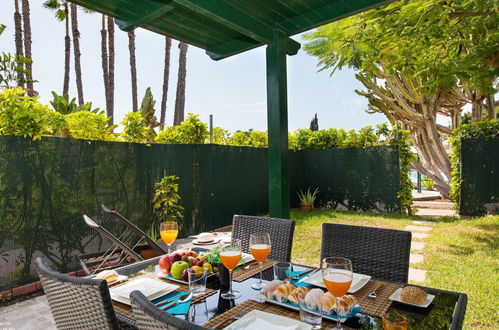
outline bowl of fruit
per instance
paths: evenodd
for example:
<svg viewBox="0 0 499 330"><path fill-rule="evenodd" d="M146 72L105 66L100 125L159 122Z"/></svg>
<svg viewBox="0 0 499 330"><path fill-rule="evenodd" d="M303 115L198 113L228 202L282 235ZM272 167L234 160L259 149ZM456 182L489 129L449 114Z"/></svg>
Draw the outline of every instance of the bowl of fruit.
<svg viewBox="0 0 499 330"><path fill-rule="evenodd" d="M213 261L209 262L210 256L210 251L198 253L194 251L176 251L172 253L162 256L159 260L159 267L162 271L162 275L166 278L173 281L184 283L188 283L188 273L192 272L200 274L205 270L206 270L208 278L218 272L218 264Z"/></svg>

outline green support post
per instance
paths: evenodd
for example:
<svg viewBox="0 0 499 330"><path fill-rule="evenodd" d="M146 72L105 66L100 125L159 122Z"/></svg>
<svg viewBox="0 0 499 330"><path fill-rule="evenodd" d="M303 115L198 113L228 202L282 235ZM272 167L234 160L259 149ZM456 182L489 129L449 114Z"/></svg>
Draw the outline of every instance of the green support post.
<svg viewBox="0 0 499 330"><path fill-rule="evenodd" d="M286 62L286 56L287 36L278 30L273 30L273 41L267 47L266 51L267 73L267 107L268 129L268 154L269 168L268 172L269 180L269 212L271 217L284 218L289 218L290 199L289 186L288 161L288 134L287 111L287 85Z"/></svg>

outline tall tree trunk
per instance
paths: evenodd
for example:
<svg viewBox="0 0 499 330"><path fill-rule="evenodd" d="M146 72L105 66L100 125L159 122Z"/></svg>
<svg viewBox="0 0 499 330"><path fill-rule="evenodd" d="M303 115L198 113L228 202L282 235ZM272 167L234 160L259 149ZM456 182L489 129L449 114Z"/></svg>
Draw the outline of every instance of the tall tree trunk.
<svg viewBox="0 0 499 330"><path fill-rule="evenodd" d="M106 103L106 113L108 113L108 108L110 107L109 102L109 90L108 86L109 82L109 67L108 62L107 41L107 37L106 16L102 14L101 23L101 61L103 73L103 79L105 95Z"/></svg>
<svg viewBox="0 0 499 330"><path fill-rule="evenodd" d="M132 107L133 107L132 111L135 112L138 110L137 89L137 71L136 66L135 43L135 35L134 30L128 32L129 45L130 63L131 76L132 96Z"/></svg>
<svg viewBox="0 0 499 330"><path fill-rule="evenodd" d="M161 128L164 128L166 120L166 115L167 99L169 80L170 63L171 47L171 38L166 36L165 37L165 49L164 68L163 81L162 98L161 107L160 122Z"/></svg>
<svg viewBox="0 0 499 330"><path fill-rule="evenodd" d="M65 16L65 32L66 30L65 39L65 61L64 72L63 91L63 95L68 94L69 92L70 67L71 48L71 44L69 28L69 11L68 4L66 3L64 4Z"/></svg>
<svg viewBox="0 0 499 330"><path fill-rule="evenodd" d="M494 94L491 93L491 94L486 95L488 120L491 120L496 119L496 110Z"/></svg>
<svg viewBox="0 0 499 330"><path fill-rule="evenodd" d="M15 6L14 20L15 26L15 39L16 53L17 57L24 56L23 47L23 40L22 33L23 35L22 23L22 19L21 14L19 8L19 4L18 0L14 0ZM23 88L24 88L24 76L22 72L18 70L17 77L17 86Z"/></svg>
<svg viewBox="0 0 499 330"><path fill-rule="evenodd" d="M31 49L32 39L30 21L30 11L29 0L22 0L22 12L23 24L24 46L24 53L26 57L32 60L32 51ZM29 96L35 96L36 92L34 91L33 84L32 63L26 63L26 70L28 71L26 74L26 82L27 92Z"/></svg>
<svg viewBox="0 0 499 330"><path fill-rule="evenodd" d="M174 126L178 125L184 121L185 96L186 74L186 68L187 52L188 46L186 43L180 42L179 45L180 52L179 53L179 61L178 76L177 85L175 106L174 121Z"/></svg>
<svg viewBox="0 0 499 330"><path fill-rule="evenodd" d="M70 5L71 11L71 21L73 42L73 46L75 67L76 84L78 97L78 102L80 105L84 104L83 90L82 77L80 55L81 57L79 40L80 34L78 28L77 5L73 4Z"/></svg>
<svg viewBox="0 0 499 330"><path fill-rule="evenodd" d="M113 124L114 118L113 120L114 112L114 71L115 59L114 36L114 20L112 17L108 17L108 47L109 57L108 62L109 66L108 77L108 83L109 105L107 111L107 115L110 119L110 124Z"/></svg>

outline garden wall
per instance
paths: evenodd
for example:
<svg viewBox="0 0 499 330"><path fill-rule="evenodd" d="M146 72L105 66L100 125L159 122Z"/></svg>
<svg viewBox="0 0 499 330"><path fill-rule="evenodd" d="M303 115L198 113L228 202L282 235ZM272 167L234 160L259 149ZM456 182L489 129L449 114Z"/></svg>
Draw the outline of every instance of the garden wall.
<svg viewBox="0 0 499 330"><path fill-rule="evenodd" d="M461 180L460 207L459 214L467 216L480 216L487 214L499 213L499 138L493 139L461 139Z"/></svg>
<svg viewBox="0 0 499 330"><path fill-rule="evenodd" d="M267 149L210 145L179 145L155 144L151 145L52 138L44 138L39 141L10 136L0 136L0 290L32 281L36 278L32 272L34 258L39 255L45 255L55 267L62 271L69 271L78 267L77 254L100 251L108 244L84 224L81 214L86 214L115 234L123 231L116 221L104 215L100 207L101 203L115 209L147 231L154 220L150 201L155 184L165 175L176 175L180 177L179 186L182 204L185 208L182 236L231 224L233 214L266 214L268 207ZM319 187L318 204L333 207L340 206L355 210L396 211L400 209L396 194L400 189L400 181L397 149L386 147L362 148L290 152L290 185L292 204L298 206L296 190Z"/></svg>

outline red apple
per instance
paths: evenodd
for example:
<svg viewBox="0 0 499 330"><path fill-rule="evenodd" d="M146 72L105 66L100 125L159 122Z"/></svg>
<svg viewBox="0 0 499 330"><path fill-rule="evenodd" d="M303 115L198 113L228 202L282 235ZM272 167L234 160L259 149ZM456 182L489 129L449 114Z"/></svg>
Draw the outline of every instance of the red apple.
<svg viewBox="0 0 499 330"><path fill-rule="evenodd" d="M173 263L177 261L180 261L182 257L181 256L179 253L174 253L170 255L171 263Z"/></svg>
<svg viewBox="0 0 499 330"><path fill-rule="evenodd" d="M159 261L159 266L164 272L168 273L170 270L172 262L169 255L165 255L161 257Z"/></svg>

